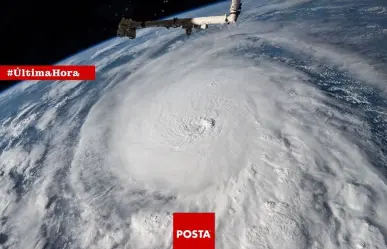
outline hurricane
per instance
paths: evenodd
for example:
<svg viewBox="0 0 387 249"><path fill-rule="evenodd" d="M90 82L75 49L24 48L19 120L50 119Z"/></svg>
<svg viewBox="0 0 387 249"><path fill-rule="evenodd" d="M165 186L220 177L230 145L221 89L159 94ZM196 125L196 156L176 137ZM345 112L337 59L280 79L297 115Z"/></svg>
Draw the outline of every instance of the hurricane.
<svg viewBox="0 0 387 249"><path fill-rule="evenodd" d="M387 7L378 1L349 1L267 0L261 1L243 1L243 10L236 24L210 27L204 31L196 31L187 38L182 30L150 29L139 31L136 40L114 38L67 59L60 64L94 64L97 68L97 81L23 82L0 94L0 248L122 248L151 249L172 248L172 212L216 212L216 249L251 248L258 249L387 248ZM226 12L229 6L228 0L180 15L201 16Z"/></svg>

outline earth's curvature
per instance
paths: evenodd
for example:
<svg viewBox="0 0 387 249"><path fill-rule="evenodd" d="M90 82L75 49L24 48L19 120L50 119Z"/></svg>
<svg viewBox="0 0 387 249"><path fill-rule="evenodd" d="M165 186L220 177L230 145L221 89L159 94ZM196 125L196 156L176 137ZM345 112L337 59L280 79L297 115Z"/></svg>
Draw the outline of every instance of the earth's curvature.
<svg viewBox="0 0 387 249"><path fill-rule="evenodd" d="M186 37L182 29L152 29L140 31L136 40L115 38L65 60L61 64L95 64L98 70L96 82L24 82L0 94L0 248L61 248L88 249L101 248L156 249L171 248L171 213L178 211L216 211L217 249L258 249L387 248L387 20L387 6L381 1L321 0L257 1L243 1L243 10L238 23L230 26L214 26ZM228 1L187 13L182 16L221 15L228 12Z"/></svg>

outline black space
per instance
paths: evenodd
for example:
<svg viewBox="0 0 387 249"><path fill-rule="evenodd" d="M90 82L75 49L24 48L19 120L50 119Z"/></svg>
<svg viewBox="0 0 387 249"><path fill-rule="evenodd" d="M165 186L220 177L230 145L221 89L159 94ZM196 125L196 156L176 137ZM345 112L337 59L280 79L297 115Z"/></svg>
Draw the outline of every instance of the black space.
<svg viewBox="0 0 387 249"><path fill-rule="evenodd" d="M0 4L0 30L1 44L0 64L7 65L48 65L53 64L74 54L110 38L116 36L117 25L122 16L130 17L136 20L153 20L179 13L198 7L220 1L218 0L106 0L93 1L89 0L47 1L27 1L3 0ZM0 87L0 91L16 83L2 81Z"/></svg>

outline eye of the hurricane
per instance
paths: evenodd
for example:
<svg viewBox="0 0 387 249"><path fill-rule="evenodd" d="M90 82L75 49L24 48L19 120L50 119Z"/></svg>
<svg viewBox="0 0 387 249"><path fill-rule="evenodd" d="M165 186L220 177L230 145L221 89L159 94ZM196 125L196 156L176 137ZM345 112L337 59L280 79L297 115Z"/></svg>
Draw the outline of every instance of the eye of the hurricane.
<svg viewBox="0 0 387 249"><path fill-rule="evenodd" d="M176 120L177 123L170 128L173 128L166 133L167 139L175 149L182 149L191 144L201 139L214 135L216 122L214 118L204 117L200 117L188 118L183 118Z"/></svg>
<svg viewBox="0 0 387 249"><path fill-rule="evenodd" d="M200 137L204 135L208 132L215 126L215 120L211 118L199 117L197 117L193 119L183 119L181 125L182 130L181 131L187 138L195 140L195 139Z"/></svg>

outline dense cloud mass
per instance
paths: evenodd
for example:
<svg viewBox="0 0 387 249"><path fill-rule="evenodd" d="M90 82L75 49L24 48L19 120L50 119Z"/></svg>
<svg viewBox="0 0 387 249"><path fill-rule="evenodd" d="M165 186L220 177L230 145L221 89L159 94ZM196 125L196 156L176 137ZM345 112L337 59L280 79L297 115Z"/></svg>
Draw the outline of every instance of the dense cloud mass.
<svg viewBox="0 0 387 249"><path fill-rule="evenodd" d="M381 6L352 1L244 1L244 10L237 25L226 27L212 27L185 37L183 30L152 29L140 31L136 40L113 39L68 59L64 63L96 64L98 71L97 82L25 82L0 95L0 150L0 248L134 248L138 249L171 248L171 213L179 211L197 211L216 212L217 249L244 248L300 249L313 248L387 248L386 119L386 70L387 47L376 48L377 41L387 39L387 28L378 23L387 18L387 9ZM184 14L190 16L216 15L228 12L227 2ZM358 19L352 20L350 15L357 15Z"/></svg>

